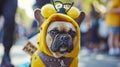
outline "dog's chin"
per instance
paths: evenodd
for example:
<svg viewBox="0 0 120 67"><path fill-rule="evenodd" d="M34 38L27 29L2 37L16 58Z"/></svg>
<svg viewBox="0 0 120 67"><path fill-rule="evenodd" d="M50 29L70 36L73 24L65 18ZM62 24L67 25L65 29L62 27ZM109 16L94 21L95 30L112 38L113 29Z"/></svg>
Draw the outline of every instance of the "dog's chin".
<svg viewBox="0 0 120 67"><path fill-rule="evenodd" d="M67 52L62 53L58 52L53 52L53 56L56 58L66 57L68 54Z"/></svg>

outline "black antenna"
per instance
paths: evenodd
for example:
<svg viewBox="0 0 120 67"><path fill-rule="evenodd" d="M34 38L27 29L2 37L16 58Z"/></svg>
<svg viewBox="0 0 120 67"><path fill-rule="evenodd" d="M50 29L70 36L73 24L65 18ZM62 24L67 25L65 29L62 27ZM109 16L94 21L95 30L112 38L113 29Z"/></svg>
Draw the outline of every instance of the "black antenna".
<svg viewBox="0 0 120 67"><path fill-rule="evenodd" d="M67 11L68 12L74 4L74 3L73 1L70 7Z"/></svg>
<svg viewBox="0 0 120 67"><path fill-rule="evenodd" d="M51 0L54 7L57 12L57 7L56 9L55 4L53 0Z"/></svg>

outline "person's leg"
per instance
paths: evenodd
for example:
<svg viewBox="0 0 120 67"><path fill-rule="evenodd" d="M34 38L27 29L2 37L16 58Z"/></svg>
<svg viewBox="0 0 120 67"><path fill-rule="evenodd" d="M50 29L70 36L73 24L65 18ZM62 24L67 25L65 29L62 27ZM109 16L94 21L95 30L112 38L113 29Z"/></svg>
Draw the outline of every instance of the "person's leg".
<svg viewBox="0 0 120 67"><path fill-rule="evenodd" d="M1 67L12 67L9 54L10 50L11 46L12 47L14 39L14 35L15 25L15 15L17 7L17 0L6 0L4 5L3 8L3 15L5 19L4 25L3 29L4 29L3 41L4 49L4 55L2 61Z"/></svg>
<svg viewBox="0 0 120 67"><path fill-rule="evenodd" d="M120 31L119 32L120 28L118 27L111 27L110 29L110 33L108 42L109 46L109 54L112 55L116 55L120 54L119 43Z"/></svg>
<svg viewBox="0 0 120 67"><path fill-rule="evenodd" d="M119 40L118 44L120 49L120 34L119 32L119 37L118 42Z"/></svg>
<svg viewBox="0 0 120 67"><path fill-rule="evenodd" d="M109 51L109 55L114 55L115 54L114 51L115 53L114 48L114 33L110 32L108 37L108 41Z"/></svg>
<svg viewBox="0 0 120 67"><path fill-rule="evenodd" d="M115 34L114 45L115 43L115 51L116 55L119 55L120 54L119 41L120 35L119 34Z"/></svg>
<svg viewBox="0 0 120 67"><path fill-rule="evenodd" d="M99 26L97 20L93 20L91 30L91 34L89 47L93 49L95 51L97 51L99 47L98 46L99 41L98 34L98 30Z"/></svg>
<svg viewBox="0 0 120 67"><path fill-rule="evenodd" d="M114 48L114 44L113 46L114 42L113 39L114 41L114 35L111 31L109 34L108 40L109 48Z"/></svg>

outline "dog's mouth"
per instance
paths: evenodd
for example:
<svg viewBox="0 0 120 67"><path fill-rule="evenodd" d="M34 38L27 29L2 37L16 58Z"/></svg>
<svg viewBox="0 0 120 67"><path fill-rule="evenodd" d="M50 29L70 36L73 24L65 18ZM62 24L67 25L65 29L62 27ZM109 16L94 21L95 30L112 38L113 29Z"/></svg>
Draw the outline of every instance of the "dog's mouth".
<svg viewBox="0 0 120 67"><path fill-rule="evenodd" d="M51 49L53 52L58 52L62 54L66 53L70 53L73 49L73 46L72 42L65 42L63 43L59 41L56 41L52 44ZM61 43L62 43L62 44L61 45Z"/></svg>
<svg viewBox="0 0 120 67"><path fill-rule="evenodd" d="M56 51L51 49L53 52L58 52L62 54L67 53L69 53L73 50L66 47L61 47L57 50L56 48Z"/></svg>

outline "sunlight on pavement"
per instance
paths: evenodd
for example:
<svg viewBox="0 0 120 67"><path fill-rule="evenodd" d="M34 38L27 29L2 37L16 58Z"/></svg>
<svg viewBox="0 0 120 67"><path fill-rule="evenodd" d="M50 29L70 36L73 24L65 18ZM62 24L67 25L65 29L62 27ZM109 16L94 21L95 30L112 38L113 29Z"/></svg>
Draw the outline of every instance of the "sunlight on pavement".
<svg viewBox="0 0 120 67"><path fill-rule="evenodd" d="M105 58L101 53L100 55L96 55L96 60L101 60L105 59Z"/></svg>
<svg viewBox="0 0 120 67"><path fill-rule="evenodd" d="M85 63L81 63L81 61L78 65L80 66L78 67L85 67Z"/></svg>
<svg viewBox="0 0 120 67"><path fill-rule="evenodd" d="M24 46L18 45L12 47L11 52L12 63L16 66L20 65L26 62L29 62L31 57L22 50Z"/></svg>

